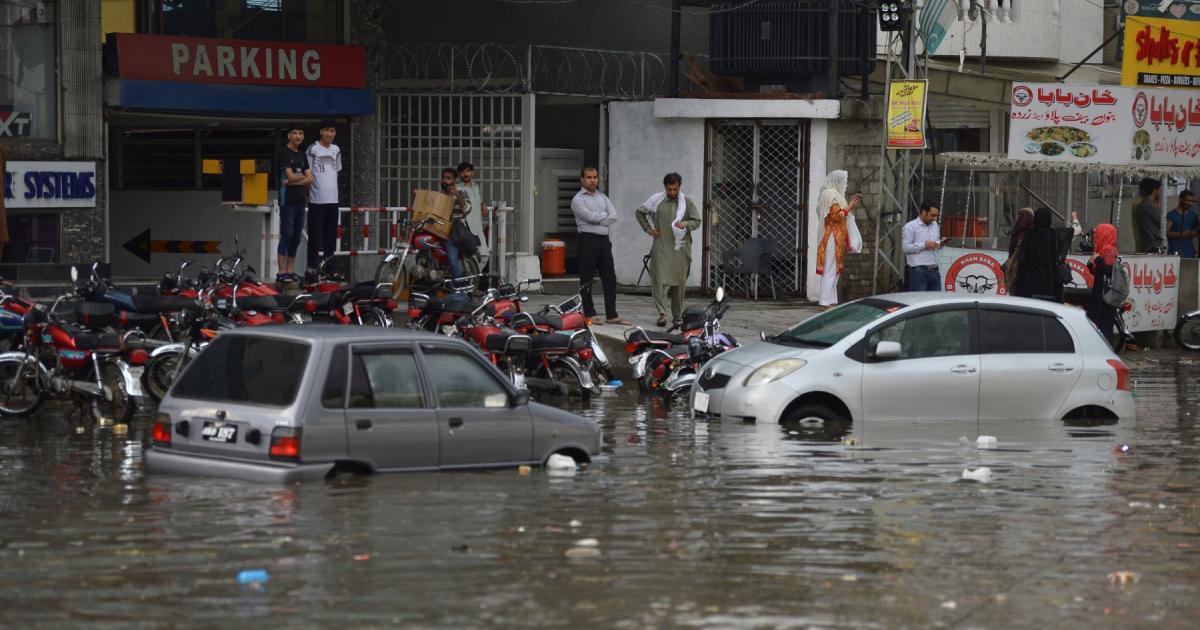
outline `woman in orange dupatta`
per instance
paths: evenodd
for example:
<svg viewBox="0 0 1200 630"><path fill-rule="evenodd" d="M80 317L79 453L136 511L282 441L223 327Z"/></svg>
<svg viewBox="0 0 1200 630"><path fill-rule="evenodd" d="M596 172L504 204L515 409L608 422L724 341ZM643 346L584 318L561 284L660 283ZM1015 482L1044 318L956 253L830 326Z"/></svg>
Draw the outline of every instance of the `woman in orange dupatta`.
<svg viewBox="0 0 1200 630"><path fill-rule="evenodd" d="M829 173L826 179L817 204L818 219L822 219L824 228L817 252L817 273L821 278L818 304L827 309L838 305L837 284L843 269L843 258L850 245L847 218L861 199L861 195L855 194L848 203L844 195L848 184L848 173L844 170L836 170Z"/></svg>

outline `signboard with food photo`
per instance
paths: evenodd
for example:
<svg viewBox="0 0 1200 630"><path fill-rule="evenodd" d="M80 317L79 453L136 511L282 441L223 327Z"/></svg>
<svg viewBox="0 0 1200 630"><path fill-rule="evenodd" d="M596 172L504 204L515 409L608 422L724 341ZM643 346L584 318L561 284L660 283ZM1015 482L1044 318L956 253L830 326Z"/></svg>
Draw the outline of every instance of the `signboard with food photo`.
<svg viewBox="0 0 1200 630"><path fill-rule="evenodd" d="M1125 18L1121 85L1136 86L1189 88L1200 88L1200 21L1190 21L1133 16Z"/></svg>
<svg viewBox="0 0 1200 630"><path fill-rule="evenodd" d="M1200 93L1192 96L1176 90L1076 85L1015 83L1013 87L1008 158L1022 160L1145 166L1194 166L1200 153Z"/></svg>
<svg viewBox="0 0 1200 630"><path fill-rule="evenodd" d="M916 81L893 81L889 86L889 94L887 112L887 148L906 149L924 149L927 145L924 131L926 110L927 80Z"/></svg>

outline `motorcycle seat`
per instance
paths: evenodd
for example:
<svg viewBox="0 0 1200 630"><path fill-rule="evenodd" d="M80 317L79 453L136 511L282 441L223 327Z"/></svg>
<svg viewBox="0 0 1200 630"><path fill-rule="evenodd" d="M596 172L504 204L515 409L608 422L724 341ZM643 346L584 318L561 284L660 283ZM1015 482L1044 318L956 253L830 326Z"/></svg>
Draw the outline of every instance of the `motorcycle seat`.
<svg viewBox="0 0 1200 630"><path fill-rule="evenodd" d="M377 293L377 285L371 281L364 281L356 284L348 290L352 300L371 300L380 298L380 293L387 292L387 296L382 299L391 299L390 290L385 287L379 287Z"/></svg>
<svg viewBox="0 0 1200 630"><path fill-rule="evenodd" d="M133 295L132 298L137 313L157 313L181 311L196 303L194 299L180 296L138 295Z"/></svg>
<svg viewBox="0 0 1200 630"><path fill-rule="evenodd" d="M159 313L122 313L122 325L127 328L152 326L159 323Z"/></svg>
<svg viewBox="0 0 1200 630"><path fill-rule="evenodd" d="M655 331L636 330L629 335L627 342L644 343L648 342L654 345L669 345L674 346L683 345L686 347L686 341L682 335Z"/></svg>
<svg viewBox="0 0 1200 630"><path fill-rule="evenodd" d="M112 349L119 349L121 346L121 335L108 333L95 333L79 331L72 334L76 349L81 350Z"/></svg>
<svg viewBox="0 0 1200 630"><path fill-rule="evenodd" d="M545 334L532 336L532 349L536 351L549 350L567 350L570 346L571 337L569 335L555 334Z"/></svg>
<svg viewBox="0 0 1200 630"><path fill-rule="evenodd" d="M663 350L674 357L687 356L689 353L689 348L686 344L684 345L673 345Z"/></svg>
<svg viewBox="0 0 1200 630"><path fill-rule="evenodd" d="M278 310L282 308L286 308L287 305L276 298L281 296L266 295L261 296L254 296L238 297L237 304L241 310L250 311L267 311ZM283 296L289 304L292 299Z"/></svg>
<svg viewBox="0 0 1200 630"><path fill-rule="evenodd" d="M564 330L564 325L562 319L557 316L529 313L519 313L512 316L512 325L517 326L527 326L532 325L540 327L546 327L552 330Z"/></svg>

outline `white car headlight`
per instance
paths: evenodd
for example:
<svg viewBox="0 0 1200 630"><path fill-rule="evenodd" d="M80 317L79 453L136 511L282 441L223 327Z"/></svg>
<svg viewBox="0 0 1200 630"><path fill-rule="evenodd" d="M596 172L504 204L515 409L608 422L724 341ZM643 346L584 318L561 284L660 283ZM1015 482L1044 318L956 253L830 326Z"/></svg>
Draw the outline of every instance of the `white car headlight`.
<svg viewBox="0 0 1200 630"><path fill-rule="evenodd" d="M774 360L758 368L745 379L744 386L750 387L767 384L783 378L806 365L807 360L790 358Z"/></svg>

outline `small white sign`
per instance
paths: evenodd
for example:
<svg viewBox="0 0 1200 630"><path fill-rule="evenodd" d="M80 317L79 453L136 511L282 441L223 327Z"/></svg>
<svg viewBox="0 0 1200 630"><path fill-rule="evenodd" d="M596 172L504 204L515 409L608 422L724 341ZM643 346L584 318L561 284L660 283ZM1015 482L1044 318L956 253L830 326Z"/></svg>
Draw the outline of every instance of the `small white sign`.
<svg viewBox="0 0 1200 630"><path fill-rule="evenodd" d="M3 190L7 209L43 208L96 207L97 184L96 162L77 161L8 161Z"/></svg>
<svg viewBox="0 0 1200 630"><path fill-rule="evenodd" d="M693 408L694 410L700 413L707 413L709 402L709 395L704 392L697 391L694 393Z"/></svg>

